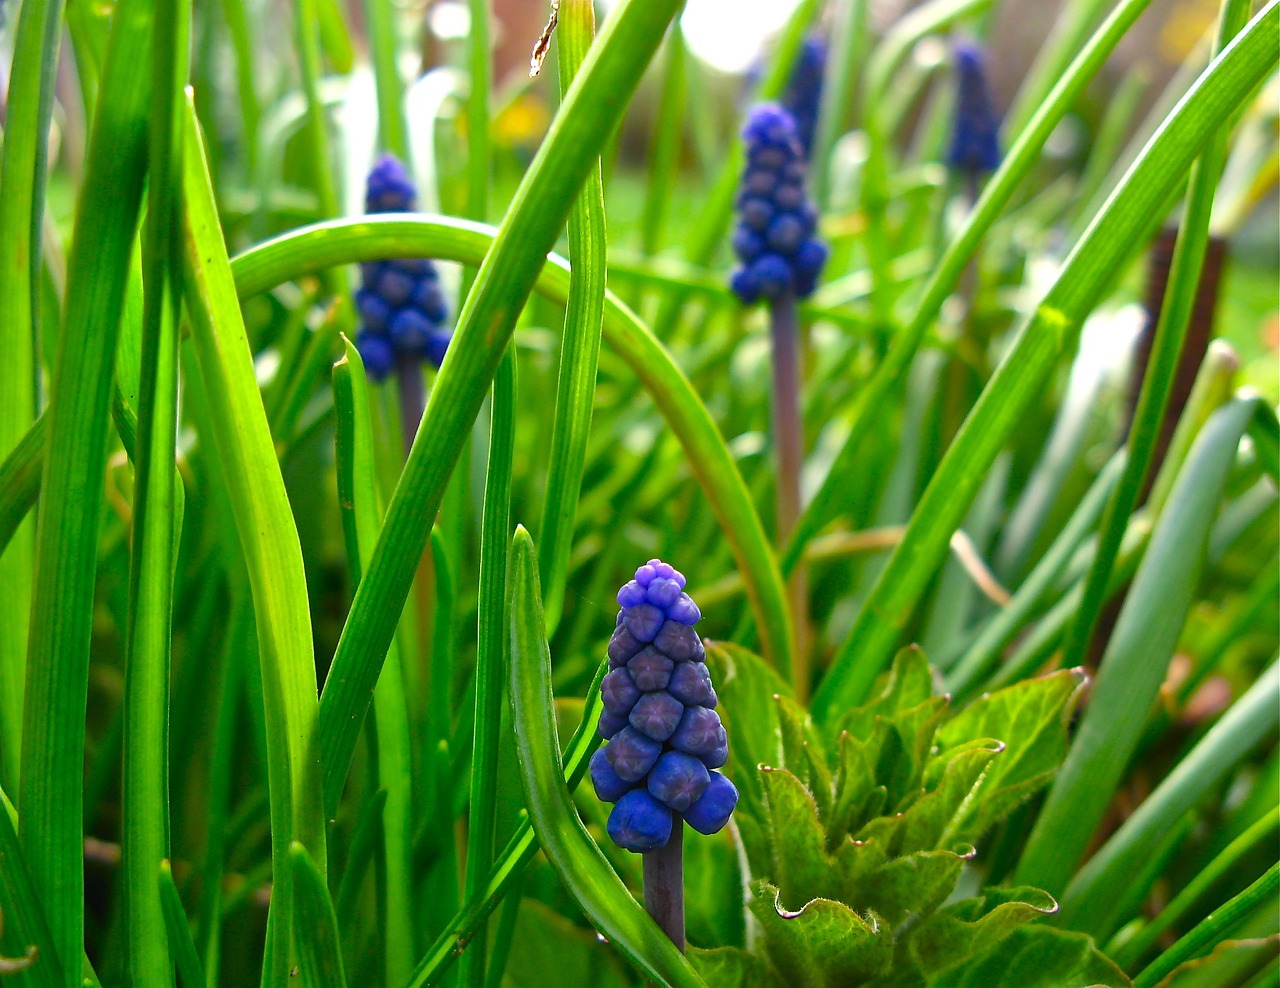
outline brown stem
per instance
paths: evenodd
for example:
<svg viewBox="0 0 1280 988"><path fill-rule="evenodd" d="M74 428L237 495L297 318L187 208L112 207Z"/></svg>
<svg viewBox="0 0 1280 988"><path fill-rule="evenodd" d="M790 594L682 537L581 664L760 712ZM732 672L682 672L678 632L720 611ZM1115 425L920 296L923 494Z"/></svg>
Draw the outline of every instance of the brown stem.
<svg viewBox="0 0 1280 988"><path fill-rule="evenodd" d="M646 910L682 953L686 947L682 856L683 818L680 814L673 814L674 819L671 837L664 847L643 854L644 901Z"/></svg>

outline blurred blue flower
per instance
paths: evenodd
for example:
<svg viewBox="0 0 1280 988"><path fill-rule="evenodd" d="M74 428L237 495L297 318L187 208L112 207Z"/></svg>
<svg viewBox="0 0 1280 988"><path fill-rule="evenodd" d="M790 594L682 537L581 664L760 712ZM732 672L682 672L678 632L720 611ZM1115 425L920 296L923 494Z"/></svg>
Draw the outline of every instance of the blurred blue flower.
<svg viewBox="0 0 1280 988"><path fill-rule="evenodd" d="M435 265L426 258L408 258L364 263L361 267L363 282L354 299L362 322L356 343L369 376L375 380L384 379L401 358L424 359L439 368L452 335L444 325L447 309ZM392 154L379 159L368 176L366 190L366 209L368 213L414 211L417 192L404 165Z"/></svg>
<svg viewBox="0 0 1280 988"><path fill-rule="evenodd" d="M817 213L805 190L807 169L794 116L777 104L762 104L752 109L742 133L747 149L747 164L739 188L737 200L737 223L731 243L742 265L731 275L730 287L746 305L763 298L806 297L814 291L827 255L826 246L816 238Z"/></svg>
<svg viewBox="0 0 1280 988"><path fill-rule="evenodd" d="M827 59L827 45L822 37L810 36L803 44L793 68L787 88L781 101L783 106L795 119L798 138L806 160L811 156L822 96L824 77Z"/></svg>
<svg viewBox="0 0 1280 988"><path fill-rule="evenodd" d="M957 89L954 124L946 161L951 168L963 174L978 175L993 171L999 167L1002 158L998 139L999 121L989 90L983 49L975 43L962 41L955 46Z"/></svg>

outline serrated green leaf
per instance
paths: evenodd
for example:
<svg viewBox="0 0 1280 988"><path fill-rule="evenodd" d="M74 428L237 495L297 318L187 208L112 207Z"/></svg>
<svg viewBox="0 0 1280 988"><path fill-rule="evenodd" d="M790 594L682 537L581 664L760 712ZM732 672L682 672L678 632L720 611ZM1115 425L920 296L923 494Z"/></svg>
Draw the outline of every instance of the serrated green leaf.
<svg viewBox="0 0 1280 988"><path fill-rule="evenodd" d="M897 652L890 671L879 680L883 684L873 700L850 711L841 722L841 729L862 740L867 740L874 730L877 717L891 717L895 714L917 707L933 696L932 674L923 652L914 646Z"/></svg>
<svg viewBox="0 0 1280 988"><path fill-rule="evenodd" d="M887 788L877 784L873 767L865 743L849 734L843 734L839 740L837 768L833 785L835 795L827 828L828 844L855 831L882 812L887 802Z"/></svg>
<svg viewBox="0 0 1280 988"><path fill-rule="evenodd" d="M782 982L814 988L845 988L862 983L887 971L893 961L893 937L873 912L864 918L848 906L830 899L814 898L795 912L784 908L779 890L768 883L760 883L751 904L752 912L758 917L769 958L780 974Z"/></svg>
<svg viewBox="0 0 1280 988"><path fill-rule="evenodd" d="M1041 926L1019 927L976 962L953 969L929 980L928 988L1095 988L1129 988L1131 983L1127 976L1104 955L1087 935Z"/></svg>
<svg viewBox="0 0 1280 988"><path fill-rule="evenodd" d="M1032 887L989 889L983 895L955 903L913 927L903 938L899 957L906 957L925 975L932 976L956 967L972 957L985 953L1020 927L1057 910L1057 904L1051 896Z"/></svg>
<svg viewBox="0 0 1280 988"><path fill-rule="evenodd" d="M741 949L730 947L711 949L689 948L688 955L691 964L710 988L765 988L773 982L766 964L762 959Z"/></svg>
<svg viewBox="0 0 1280 988"><path fill-rule="evenodd" d="M778 720L783 760L774 767L785 768L796 775L816 800L819 814L825 820L829 818L832 808L832 775L822 742L807 711L789 697L779 695L774 698L778 711Z"/></svg>
<svg viewBox="0 0 1280 988"><path fill-rule="evenodd" d="M937 744L942 748L964 745L976 738L992 738L1004 743L1004 752L991 765L979 799L966 809L958 831L973 840L1049 781L1063 760L1068 745L1067 725L1087 678L1081 670L1062 670L1051 675L1026 681L982 697L944 724L937 733Z"/></svg>
<svg viewBox="0 0 1280 988"><path fill-rule="evenodd" d="M759 777L763 791L769 852L767 867L755 871L765 874L788 900L794 902L821 896L842 899L840 883L826 850L826 839L813 795L797 776L787 770L760 766Z"/></svg>

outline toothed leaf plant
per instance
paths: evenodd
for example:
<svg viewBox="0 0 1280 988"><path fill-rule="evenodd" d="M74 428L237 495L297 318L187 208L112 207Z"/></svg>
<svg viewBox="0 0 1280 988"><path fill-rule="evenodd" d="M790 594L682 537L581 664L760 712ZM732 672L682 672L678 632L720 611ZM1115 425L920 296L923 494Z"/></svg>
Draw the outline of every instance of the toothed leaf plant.
<svg viewBox="0 0 1280 988"><path fill-rule="evenodd" d="M776 29L730 51L758 18L703 0L410 5L358 1L9 1L0 19L0 983L40 987L201 985L809 988L1259 988L1275 981L1280 881L1280 557L1276 197L1278 0L1167 7L1144 0L1069 0L1053 9L1002 0L786 0Z"/></svg>

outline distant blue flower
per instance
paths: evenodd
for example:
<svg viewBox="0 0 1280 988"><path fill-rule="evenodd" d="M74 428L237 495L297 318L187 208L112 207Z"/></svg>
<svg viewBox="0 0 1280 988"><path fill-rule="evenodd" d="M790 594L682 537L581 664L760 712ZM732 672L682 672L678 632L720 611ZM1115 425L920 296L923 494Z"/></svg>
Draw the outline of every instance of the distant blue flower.
<svg viewBox="0 0 1280 988"><path fill-rule="evenodd" d="M796 122L797 133L804 156L807 160L811 155L821 101L827 57L827 45L821 37L812 36L804 42L794 65L788 85L781 101L783 107L791 113Z"/></svg>
<svg viewBox="0 0 1280 988"><path fill-rule="evenodd" d="M790 295L801 299L813 293L827 256L826 246L816 238L817 213L805 190L807 170L793 115L774 103L754 107L742 132L747 149L747 163L736 200L737 222L733 237L733 248L742 265L731 276L730 287L745 304Z"/></svg>
<svg viewBox="0 0 1280 988"><path fill-rule="evenodd" d="M999 167L1002 158L998 139L999 121L989 90L983 49L974 43L961 41L955 47L957 89L953 132L946 159L950 167L963 174L977 175L993 171Z"/></svg>
<svg viewBox="0 0 1280 988"><path fill-rule="evenodd" d="M354 297L362 323L356 342L368 373L375 381L386 377L400 358L424 359L439 368L452 335L444 326L447 310L435 265L425 258L408 258L364 263L362 267L362 285ZM404 165L394 155L384 155L367 176L366 209L369 213L414 211L416 191Z"/></svg>
<svg viewBox="0 0 1280 988"><path fill-rule="evenodd" d="M598 798L615 804L608 821L607 832L618 846L641 854L665 846L677 821L675 814L685 814L699 832L713 834L726 825L738 798L732 783L715 769L724 765L728 756L727 734L714 708L719 704L705 661L705 649L693 626L702 616L697 606L684 591L685 577L668 564L654 558L642 566L616 596L622 608L608 650L611 669L600 685L604 709L597 729L609 743L593 755L588 769Z"/></svg>

